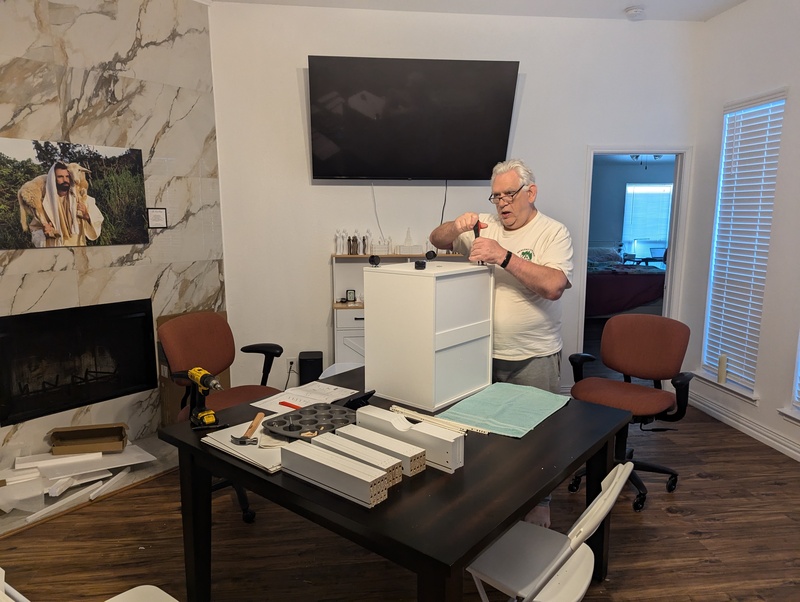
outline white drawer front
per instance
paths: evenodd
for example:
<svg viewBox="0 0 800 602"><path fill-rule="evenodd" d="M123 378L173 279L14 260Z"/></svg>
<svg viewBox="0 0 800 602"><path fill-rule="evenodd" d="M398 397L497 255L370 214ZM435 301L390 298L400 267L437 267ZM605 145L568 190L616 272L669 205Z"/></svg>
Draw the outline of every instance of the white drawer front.
<svg viewBox="0 0 800 602"><path fill-rule="evenodd" d="M336 309L336 329L364 329L364 309Z"/></svg>

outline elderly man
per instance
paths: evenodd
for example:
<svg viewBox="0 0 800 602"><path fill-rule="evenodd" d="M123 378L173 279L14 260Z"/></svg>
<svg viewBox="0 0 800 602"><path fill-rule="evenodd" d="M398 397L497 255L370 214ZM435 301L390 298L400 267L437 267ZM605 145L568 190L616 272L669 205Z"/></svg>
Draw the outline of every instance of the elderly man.
<svg viewBox="0 0 800 602"><path fill-rule="evenodd" d="M537 189L532 171L521 160L513 159L498 164L494 167L491 178L492 193L488 200L496 206L496 213L466 213L437 227L430 235L430 242L438 248L453 250L469 257L469 261L479 261L495 266L495 293L493 324L493 381L527 385L554 392L560 392L561 336L561 309L559 300L566 289L571 287L572 265L572 246L570 234L564 225L538 211L535 205ZM550 527L549 499L529 513L525 520Z"/></svg>
<svg viewBox="0 0 800 602"><path fill-rule="evenodd" d="M56 161L47 174L42 205L47 220L44 224L37 218L32 219L30 224L31 238L35 247L86 246L86 239L95 240L99 237L104 217L97 207L92 197L87 196L78 199L70 173L66 164Z"/></svg>

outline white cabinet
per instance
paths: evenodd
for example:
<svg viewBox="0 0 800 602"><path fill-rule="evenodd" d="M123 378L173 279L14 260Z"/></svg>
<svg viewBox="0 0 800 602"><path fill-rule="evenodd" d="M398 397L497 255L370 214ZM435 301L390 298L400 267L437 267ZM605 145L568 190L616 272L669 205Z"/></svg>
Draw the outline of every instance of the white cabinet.
<svg viewBox="0 0 800 602"><path fill-rule="evenodd" d="M416 269L413 263L364 270L365 309L365 386L385 398L423 409L435 410L453 403L484 388L491 383L493 283L492 268L468 264L432 261L423 269Z"/></svg>
<svg viewBox="0 0 800 602"><path fill-rule="evenodd" d="M368 255L332 255L333 318L334 332L334 362L364 363L364 267L369 266ZM408 264L425 258L419 255L380 255L381 260L379 270L387 266ZM449 261L463 262L467 261L460 255L445 255L435 261ZM346 302L348 289L354 291L356 302Z"/></svg>
<svg viewBox="0 0 800 602"><path fill-rule="evenodd" d="M363 306L354 308L334 308L335 332L335 362L358 363L364 363L364 311Z"/></svg>

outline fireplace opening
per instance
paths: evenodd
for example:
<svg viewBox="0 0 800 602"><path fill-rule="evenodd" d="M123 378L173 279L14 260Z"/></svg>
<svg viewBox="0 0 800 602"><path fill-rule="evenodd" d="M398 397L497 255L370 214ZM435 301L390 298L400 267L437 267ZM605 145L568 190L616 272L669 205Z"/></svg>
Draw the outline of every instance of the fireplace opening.
<svg viewBox="0 0 800 602"><path fill-rule="evenodd" d="M156 388L157 374L152 304L150 298L146 299L0 317L0 426L5 426L123 396Z"/></svg>

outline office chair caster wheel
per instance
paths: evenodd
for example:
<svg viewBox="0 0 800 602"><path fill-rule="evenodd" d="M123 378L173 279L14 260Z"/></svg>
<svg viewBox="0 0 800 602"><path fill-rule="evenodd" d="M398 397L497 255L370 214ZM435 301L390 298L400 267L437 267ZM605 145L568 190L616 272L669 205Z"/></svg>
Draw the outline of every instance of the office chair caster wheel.
<svg viewBox="0 0 800 602"><path fill-rule="evenodd" d="M667 482L666 487L667 492L674 492L677 486L678 477L677 475L673 475L671 476L670 476Z"/></svg>
<svg viewBox="0 0 800 602"><path fill-rule="evenodd" d="M635 499L632 505L634 510L634 511L638 512L642 511L645 505L646 498L646 494L638 494Z"/></svg>
<svg viewBox="0 0 800 602"><path fill-rule="evenodd" d="M253 511L248 509L248 510L242 512L242 518L244 522L250 524L254 522L255 520L256 513Z"/></svg>
<svg viewBox="0 0 800 602"><path fill-rule="evenodd" d="M568 485L568 491L572 493L576 493L579 490L581 482L581 477L577 476L575 476Z"/></svg>

